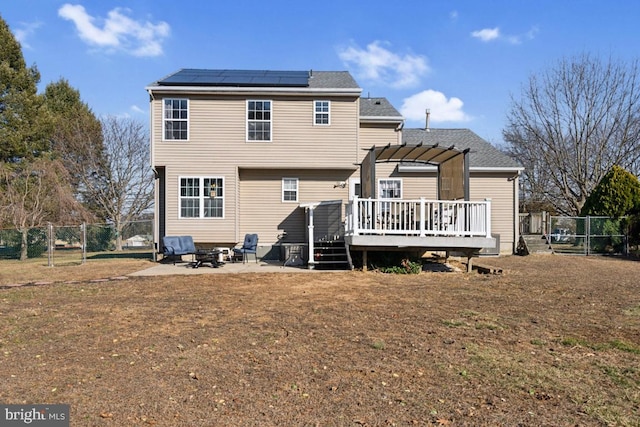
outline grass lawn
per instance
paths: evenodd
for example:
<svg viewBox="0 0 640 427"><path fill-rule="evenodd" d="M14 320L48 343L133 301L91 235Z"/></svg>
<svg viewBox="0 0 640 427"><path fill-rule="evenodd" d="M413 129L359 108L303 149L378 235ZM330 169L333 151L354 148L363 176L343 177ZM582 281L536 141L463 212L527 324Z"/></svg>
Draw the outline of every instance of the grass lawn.
<svg viewBox="0 0 640 427"><path fill-rule="evenodd" d="M640 422L640 262L601 257L516 256L480 259L478 263L503 269L503 274L424 272L417 275L396 275L368 272L229 274L147 277L99 282L92 279L118 277L151 265L143 259L91 261L83 265L52 267L0 260L0 403L70 403L72 426L291 426L522 425L639 426ZM53 282L15 288L1 284Z"/></svg>

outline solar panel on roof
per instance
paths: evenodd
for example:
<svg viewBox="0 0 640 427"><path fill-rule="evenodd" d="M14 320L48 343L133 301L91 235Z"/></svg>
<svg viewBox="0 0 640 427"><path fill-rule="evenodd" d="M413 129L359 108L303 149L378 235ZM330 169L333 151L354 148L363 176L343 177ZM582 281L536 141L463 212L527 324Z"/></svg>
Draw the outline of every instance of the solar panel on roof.
<svg viewBox="0 0 640 427"><path fill-rule="evenodd" d="M309 72L305 71L284 71L262 70L219 70L197 69L183 69L157 83L161 85L199 85L222 86L279 86L306 87L309 83Z"/></svg>

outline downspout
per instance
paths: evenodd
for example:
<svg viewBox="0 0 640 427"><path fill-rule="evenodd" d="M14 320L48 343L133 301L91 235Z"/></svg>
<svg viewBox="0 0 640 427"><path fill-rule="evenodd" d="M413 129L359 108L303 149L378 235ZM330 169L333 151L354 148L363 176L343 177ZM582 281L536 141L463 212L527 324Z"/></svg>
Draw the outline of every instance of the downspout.
<svg viewBox="0 0 640 427"><path fill-rule="evenodd" d="M239 218L240 214L239 190L240 183L239 174L239 168L237 165L235 168L235 183L234 190L235 204L234 227L235 242L240 242Z"/></svg>
<svg viewBox="0 0 640 427"><path fill-rule="evenodd" d="M157 255L159 250L161 250L159 242L159 228L157 209L159 208L158 183L158 179L159 177L155 165L154 134L154 125L153 102L155 99L152 91L149 88L147 91L149 95L149 139L150 147L149 158L150 166L154 174L154 201L153 224L153 231L152 229L154 245L153 262L157 261Z"/></svg>

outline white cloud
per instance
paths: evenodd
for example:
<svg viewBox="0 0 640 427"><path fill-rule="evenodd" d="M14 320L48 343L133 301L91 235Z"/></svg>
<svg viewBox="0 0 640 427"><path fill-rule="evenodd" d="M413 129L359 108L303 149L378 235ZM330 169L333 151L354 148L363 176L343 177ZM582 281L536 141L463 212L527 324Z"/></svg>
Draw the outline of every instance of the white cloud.
<svg viewBox="0 0 640 427"><path fill-rule="evenodd" d="M503 40L510 44L517 45L521 44L523 40L533 40L536 36L539 30L538 27L534 26L527 33L516 35L503 35L498 27L492 28L486 28L481 30L473 31L471 34L472 37L479 39L484 42L489 42L497 40Z"/></svg>
<svg viewBox="0 0 640 427"><path fill-rule="evenodd" d="M129 9L116 8L108 12L108 17L102 23L101 27L96 24L97 19L87 13L83 5L74 5L66 3L58 11L58 15L64 19L72 21L75 25L80 38L90 45L105 48L109 51L124 51L135 56L157 56L162 54L162 41L170 34L170 26L165 22L161 21L156 24L149 22L137 21L127 16Z"/></svg>
<svg viewBox="0 0 640 427"><path fill-rule="evenodd" d="M525 33L524 37L529 40L533 40L537 35L539 31L539 27L538 26L534 26L526 33Z"/></svg>
<svg viewBox="0 0 640 427"><path fill-rule="evenodd" d="M147 112L141 108L136 105L132 105L130 108L130 110L137 114L146 114Z"/></svg>
<svg viewBox="0 0 640 427"><path fill-rule="evenodd" d="M448 122L464 122L472 120L472 117L466 114L463 110L463 101L458 98L454 97L448 99L442 92L429 89L416 94L404 99L400 112L408 121L420 121L424 123L425 119L425 110L430 109L430 121L433 123Z"/></svg>
<svg viewBox="0 0 640 427"><path fill-rule="evenodd" d="M339 50L338 55L347 67L353 66L358 77L380 84L384 84L398 88L415 86L423 75L430 71L425 56L411 54L399 55L385 48L380 41L373 41L364 50L356 46L352 46Z"/></svg>
<svg viewBox="0 0 640 427"><path fill-rule="evenodd" d="M454 10L450 12L449 16L452 21L456 21L457 20L459 15L457 10Z"/></svg>
<svg viewBox="0 0 640 427"><path fill-rule="evenodd" d="M498 26L494 28L486 28L481 30L473 31L471 34L472 37L477 38L485 42L488 42L500 38L500 31Z"/></svg>
<svg viewBox="0 0 640 427"><path fill-rule="evenodd" d="M31 47L27 41L28 38L33 35L38 28L42 25L40 22L36 22L28 23L21 22L19 27L14 31L14 35L16 39L21 45L21 47L25 48L30 49Z"/></svg>

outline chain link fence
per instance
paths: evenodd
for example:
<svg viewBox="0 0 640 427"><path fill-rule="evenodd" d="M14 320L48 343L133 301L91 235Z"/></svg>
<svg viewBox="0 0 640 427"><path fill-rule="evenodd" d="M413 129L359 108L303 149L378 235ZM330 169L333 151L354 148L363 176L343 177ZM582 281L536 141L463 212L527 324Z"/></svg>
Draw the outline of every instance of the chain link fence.
<svg viewBox="0 0 640 427"><path fill-rule="evenodd" d="M24 257L31 259L39 258L46 261L49 266L72 264L81 264L93 259L102 259L112 257L153 258L153 222L149 220L129 222L123 228L120 236L112 224L83 224L72 226L57 226L51 224L43 227L29 228L23 232L15 229L0 229L0 259L20 259Z"/></svg>
<svg viewBox="0 0 640 427"><path fill-rule="evenodd" d="M629 254L628 241L628 223L627 218L618 218L589 216L585 217L569 217L551 216L549 222L548 241L555 253L582 255L611 254L625 255Z"/></svg>

